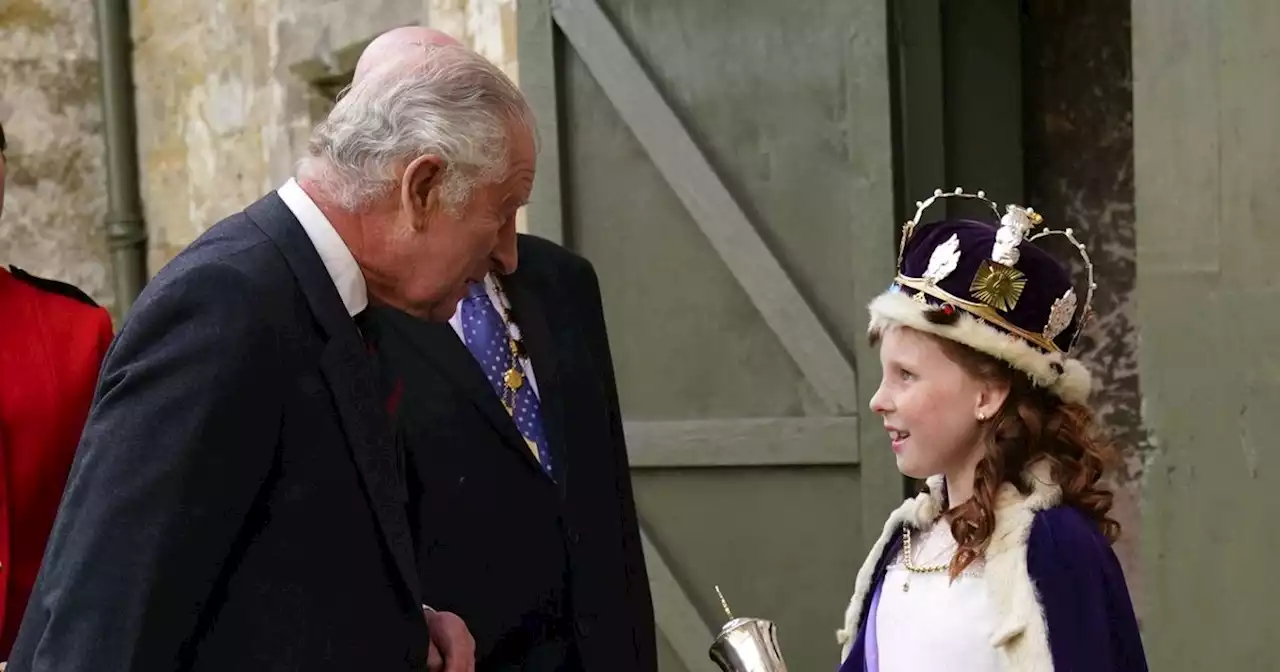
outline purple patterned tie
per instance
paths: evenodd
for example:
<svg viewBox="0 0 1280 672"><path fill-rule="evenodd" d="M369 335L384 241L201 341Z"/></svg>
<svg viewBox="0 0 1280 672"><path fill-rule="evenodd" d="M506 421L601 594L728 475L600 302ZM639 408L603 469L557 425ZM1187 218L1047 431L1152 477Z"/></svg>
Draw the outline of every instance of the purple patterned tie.
<svg viewBox="0 0 1280 672"><path fill-rule="evenodd" d="M539 401L527 379L527 375L520 363L514 359L508 341L508 329L487 293L484 283L470 283L468 296L462 303L461 322L466 346L480 364L493 389L503 402L519 430L547 474L552 476L552 466L541 418ZM513 379L514 395L508 385L508 378Z"/></svg>

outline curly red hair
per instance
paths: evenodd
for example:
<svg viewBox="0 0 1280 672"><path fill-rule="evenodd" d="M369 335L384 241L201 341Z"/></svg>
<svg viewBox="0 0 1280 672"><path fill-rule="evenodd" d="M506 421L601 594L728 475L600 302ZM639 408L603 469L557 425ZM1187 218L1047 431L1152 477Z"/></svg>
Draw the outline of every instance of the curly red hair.
<svg viewBox="0 0 1280 672"><path fill-rule="evenodd" d="M1026 375L1002 361L954 341L925 332L919 332L938 342L949 358L975 377L1008 383L1009 394L1001 408L989 422L987 451L975 470L972 498L946 514L959 549L950 563L949 572L953 579L983 554L995 529L995 508L998 492L1005 483L1011 484L1025 495L1030 495L1030 486L1024 482L1023 474L1031 463L1043 460L1051 465L1052 480L1062 489L1062 502L1086 514L1097 526L1108 541L1114 543L1121 531L1119 523L1109 516L1114 494L1101 483L1105 472L1117 464L1118 454L1115 445L1098 431L1092 412L1085 405L1065 402L1045 389L1035 386ZM873 343L879 340L879 333L872 333Z"/></svg>

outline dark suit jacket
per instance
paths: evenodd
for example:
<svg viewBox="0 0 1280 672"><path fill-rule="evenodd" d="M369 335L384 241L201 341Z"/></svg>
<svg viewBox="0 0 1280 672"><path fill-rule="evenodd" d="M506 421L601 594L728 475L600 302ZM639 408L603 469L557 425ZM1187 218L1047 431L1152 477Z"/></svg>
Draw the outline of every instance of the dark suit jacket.
<svg viewBox="0 0 1280 672"><path fill-rule="evenodd" d="M423 670L428 639L420 609L402 468L376 388L373 362L309 238L278 196L273 194L210 230L163 269L142 294L107 354L98 388L37 583L9 664L9 672L186 671Z"/></svg>
<svg viewBox="0 0 1280 672"><path fill-rule="evenodd" d="M398 312L377 308L369 319L399 430L415 468L410 473L411 491L421 491L416 517L419 569L426 603L461 615L477 641L477 669L483 672L586 670L606 672L655 672L656 660L654 616L638 530L613 369L596 275L587 261L543 239L520 236L518 272L502 280L531 357L556 476L555 482L543 473L476 362L448 323L426 324Z"/></svg>

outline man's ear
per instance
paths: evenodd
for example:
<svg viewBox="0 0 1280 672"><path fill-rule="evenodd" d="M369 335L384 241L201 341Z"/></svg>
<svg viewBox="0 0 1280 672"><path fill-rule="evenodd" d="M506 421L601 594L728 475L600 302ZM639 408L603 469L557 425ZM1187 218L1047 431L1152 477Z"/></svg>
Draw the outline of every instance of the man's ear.
<svg viewBox="0 0 1280 672"><path fill-rule="evenodd" d="M424 226L427 220L426 215L438 206L439 192L438 188L445 177L444 163L438 156L426 155L417 158L406 167L402 180L402 208L417 215L412 218L415 227Z"/></svg>

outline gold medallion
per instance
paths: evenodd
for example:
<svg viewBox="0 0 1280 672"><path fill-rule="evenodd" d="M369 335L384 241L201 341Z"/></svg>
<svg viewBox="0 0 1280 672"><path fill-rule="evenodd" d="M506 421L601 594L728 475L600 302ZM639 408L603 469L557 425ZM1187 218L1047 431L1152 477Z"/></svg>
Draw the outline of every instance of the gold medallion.
<svg viewBox="0 0 1280 672"><path fill-rule="evenodd" d="M504 375L504 381L507 387L513 390L517 390L523 385L524 379L522 373L513 367L508 369Z"/></svg>
<svg viewBox="0 0 1280 672"><path fill-rule="evenodd" d="M1026 277L1022 272L1012 267L989 260L984 260L970 286L970 291L976 299L1000 311L1007 312L1014 309L1026 285Z"/></svg>

